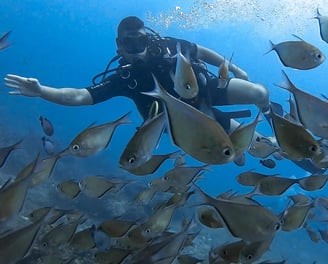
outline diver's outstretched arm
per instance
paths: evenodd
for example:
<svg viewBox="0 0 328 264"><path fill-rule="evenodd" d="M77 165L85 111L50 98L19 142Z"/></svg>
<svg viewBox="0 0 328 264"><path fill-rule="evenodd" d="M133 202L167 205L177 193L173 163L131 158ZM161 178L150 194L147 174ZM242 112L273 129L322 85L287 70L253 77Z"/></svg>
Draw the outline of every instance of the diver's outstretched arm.
<svg viewBox="0 0 328 264"><path fill-rule="evenodd" d="M56 88L45 86L40 84L38 80L34 78L27 78L20 76L11 74L7 74L4 80L6 87L12 89L8 94L15 95L22 95L30 97L39 97L48 101L63 105L73 106L88 105L94 104L92 98L89 92L85 88L81 89L73 88Z"/></svg>
<svg viewBox="0 0 328 264"><path fill-rule="evenodd" d="M209 64L219 67L222 63L224 61L224 57L212 50L197 44L197 54L198 58L204 61ZM248 76L246 72L233 63L229 63L229 71L231 71L236 78L245 79L243 80L248 80Z"/></svg>

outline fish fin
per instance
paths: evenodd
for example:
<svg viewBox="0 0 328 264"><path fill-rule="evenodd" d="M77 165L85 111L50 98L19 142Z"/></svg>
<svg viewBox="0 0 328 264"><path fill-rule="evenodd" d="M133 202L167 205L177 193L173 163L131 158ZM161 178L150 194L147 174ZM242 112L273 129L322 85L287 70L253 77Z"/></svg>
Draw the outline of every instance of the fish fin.
<svg viewBox="0 0 328 264"><path fill-rule="evenodd" d="M177 42L176 47L176 49L177 53L181 53L182 55L181 46L180 42Z"/></svg>
<svg viewBox="0 0 328 264"><path fill-rule="evenodd" d="M141 92L141 94L142 94L150 96L157 98L162 98L166 96L167 94L167 93L161 85L154 74L152 74L152 75L154 82L155 86L153 90L149 92Z"/></svg>
<svg viewBox="0 0 328 264"><path fill-rule="evenodd" d="M328 101L328 96L324 95L325 94L321 94L321 95L324 99Z"/></svg>
<svg viewBox="0 0 328 264"><path fill-rule="evenodd" d="M304 42L305 42L303 39L295 34L293 34L291 35L298 39Z"/></svg>
<svg viewBox="0 0 328 264"><path fill-rule="evenodd" d="M270 102L270 106L271 110L272 110L277 114L281 116L283 115L284 111L282 105L278 103L271 101Z"/></svg>
<svg viewBox="0 0 328 264"><path fill-rule="evenodd" d="M270 49L266 52L262 55L265 55L269 53L273 50L275 49L275 44L270 40L269 39L270 46L271 44L271 49Z"/></svg>
<svg viewBox="0 0 328 264"><path fill-rule="evenodd" d="M12 179L10 178L8 179L4 182L2 186L0 186L0 191L2 191L6 189L6 188L9 184L10 183L12 182Z"/></svg>
<svg viewBox="0 0 328 264"><path fill-rule="evenodd" d="M174 81L175 77L175 75L171 69L169 73L169 74L172 81Z"/></svg>
<svg viewBox="0 0 328 264"><path fill-rule="evenodd" d="M228 63L229 67L232 65L232 61L234 54L234 53L233 51L229 60L229 65Z"/></svg>
<svg viewBox="0 0 328 264"><path fill-rule="evenodd" d="M297 89L296 88L295 86L291 81L284 70L282 70L282 73L287 83L287 85L279 84L273 84L278 87L289 91L292 92Z"/></svg>
<svg viewBox="0 0 328 264"><path fill-rule="evenodd" d="M322 16L320 12L319 13L319 9L317 6L316 11L316 15L313 17L309 19L318 19L320 24L320 17Z"/></svg>
<svg viewBox="0 0 328 264"><path fill-rule="evenodd" d="M7 40L11 32L12 31L9 31L7 32L3 35L0 37L0 50L4 49L12 45L12 43L7 42Z"/></svg>
<svg viewBox="0 0 328 264"><path fill-rule="evenodd" d="M244 166L246 162L246 158L245 153L243 153L238 156L234 158L233 162L238 166Z"/></svg>

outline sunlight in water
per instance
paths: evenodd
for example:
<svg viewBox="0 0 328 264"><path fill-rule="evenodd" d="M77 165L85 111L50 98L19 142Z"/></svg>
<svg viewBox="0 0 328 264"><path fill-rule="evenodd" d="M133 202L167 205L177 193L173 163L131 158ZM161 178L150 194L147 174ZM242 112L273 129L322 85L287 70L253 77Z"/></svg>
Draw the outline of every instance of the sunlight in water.
<svg viewBox="0 0 328 264"><path fill-rule="evenodd" d="M148 11L148 18L152 23L165 28L169 28L173 24L183 29L192 30L207 28L211 28L220 25L227 26L225 25L236 26L246 23L252 25L255 34L266 36L268 33L272 37L273 34L279 36L290 34L291 30L296 34L304 34L309 30L313 30L313 26L314 22L312 18L315 17L317 7L323 15L328 15L328 0L319 0L315 1L301 0L296 1L292 0L269 1L263 0L249 0L245 1L237 0L198 0L194 1L187 1L188 5L172 5L161 13L154 14Z"/></svg>

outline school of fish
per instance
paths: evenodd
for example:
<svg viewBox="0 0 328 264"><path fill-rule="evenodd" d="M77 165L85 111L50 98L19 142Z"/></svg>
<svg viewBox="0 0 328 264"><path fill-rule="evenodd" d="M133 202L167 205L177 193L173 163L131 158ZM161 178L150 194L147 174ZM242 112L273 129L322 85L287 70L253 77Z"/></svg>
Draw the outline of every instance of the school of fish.
<svg viewBox="0 0 328 264"><path fill-rule="evenodd" d="M180 100L198 97L199 88L187 54L183 54L178 43L177 48L175 73L172 77L174 88L180 99L170 95L154 76L154 90L143 94L153 97L164 104L164 112L154 112L136 131L130 139L124 139L126 143L116 168L122 173L98 174L75 178L72 166L64 172L68 174L57 178L56 169L68 159L82 158L88 162L88 158L110 147L113 136L124 125L133 125L129 118L130 112L124 113L115 120L100 124L92 124L78 133L64 149L59 150L53 137L55 130L51 121L44 116L40 116L42 150L21 167L18 173L0 181L0 264L31 263L101 263L124 264L217 263L264 263L290 263L283 255L269 260L265 257L278 232L290 232L303 229L314 243L321 241L328 243L328 196L315 197L310 193L325 188L328 178L325 172L328 167L328 97L319 98L308 92L306 87L298 88L283 70L282 74L285 82L276 86L290 92L289 111L284 111L279 103L272 102L270 110L265 116L272 129L272 136L263 136L255 130L259 122L264 122L260 111L249 124L242 123L229 133L213 118ZM230 190L212 197L199 186L208 171L213 167L233 162L242 168L247 155L259 160L260 164L271 170L282 160L288 160L310 172L310 176L294 178L289 175L265 174L250 170L234 175L237 183L251 190L245 194ZM297 40L287 41L275 44L270 40L272 50L276 52L283 66L301 70L308 70L320 66L326 58L323 52L297 36ZM193 243L204 229L210 230L226 230L230 236L230 241L217 240L210 242L207 256L200 258L192 254ZM50 191L59 195L65 202L59 205L53 201L44 206L34 206L30 204L30 195L50 181L43 191ZM284 208L279 213L259 201L259 197L283 197L292 186L297 186L303 192L288 197ZM24 138L0 147L0 170L24 145ZM314 19L318 19L321 39L328 43L328 17L322 15L317 8ZM219 89L224 88L229 80L228 70L229 64L225 59L218 71ZM171 136L174 152L159 154L161 138L166 133ZM8 30L0 39L0 51L10 47ZM168 160L173 160L171 169L160 175L155 172ZM188 158L196 160L201 166L187 165Z"/></svg>

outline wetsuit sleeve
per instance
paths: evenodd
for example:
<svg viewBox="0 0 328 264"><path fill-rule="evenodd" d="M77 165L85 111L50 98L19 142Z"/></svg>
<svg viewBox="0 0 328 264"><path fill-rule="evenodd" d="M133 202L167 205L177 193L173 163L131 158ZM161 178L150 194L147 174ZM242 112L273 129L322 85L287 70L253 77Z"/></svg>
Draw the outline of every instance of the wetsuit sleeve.
<svg viewBox="0 0 328 264"><path fill-rule="evenodd" d="M124 81L119 74L113 74L97 85L86 87L92 98L93 102L93 104L96 104L117 96L126 96L123 92L127 89L123 89L124 85Z"/></svg>

